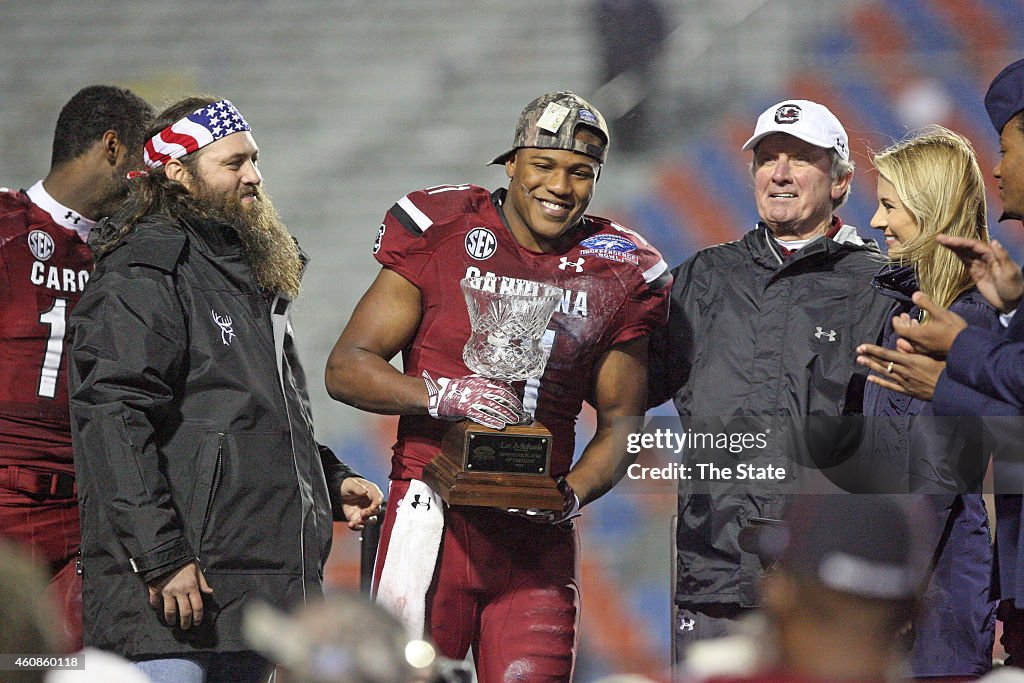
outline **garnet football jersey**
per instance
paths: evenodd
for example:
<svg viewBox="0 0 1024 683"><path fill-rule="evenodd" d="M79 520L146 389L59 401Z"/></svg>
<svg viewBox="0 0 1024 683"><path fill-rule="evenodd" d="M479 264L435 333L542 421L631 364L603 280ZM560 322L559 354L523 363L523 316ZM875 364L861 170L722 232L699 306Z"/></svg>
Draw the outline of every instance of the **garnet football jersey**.
<svg viewBox="0 0 1024 683"><path fill-rule="evenodd" d="M413 341L403 350L404 374L419 377L424 369L435 377L460 377L471 373L462 360L462 351L471 333L467 307L459 282L465 277L503 276L545 283L562 288L563 297L550 322L542 343L552 349L542 377L515 384L528 411L554 434L550 474L564 476L572 464L577 416L591 391L595 363L612 346L644 335L667 320L671 275L659 253L638 234L605 219L585 215L580 241L562 253L537 253L519 246L498 210L505 190L492 193L473 185L445 186L409 193L387 212L372 249L378 261L418 287L422 296L422 320ZM446 422L419 415L401 416L391 476L395 479L421 478L422 467L436 455Z"/></svg>
<svg viewBox="0 0 1024 683"><path fill-rule="evenodd" d="M91 272L93 259L91 250L84 240L93 222L56 202L43 189L40 181L27 193L0 190L0 465L45 464L51 469L72 472L73 468L69 419L65 333L68 319Z"/></svg>

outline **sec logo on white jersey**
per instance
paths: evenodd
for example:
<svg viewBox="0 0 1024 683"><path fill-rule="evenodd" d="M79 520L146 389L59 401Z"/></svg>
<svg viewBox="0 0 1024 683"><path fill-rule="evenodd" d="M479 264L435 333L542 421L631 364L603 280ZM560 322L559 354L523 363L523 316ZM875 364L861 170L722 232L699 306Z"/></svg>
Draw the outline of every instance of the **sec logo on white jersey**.
<svg viewBox="0 0 1024 683"><path fill-rule="evenodd" d="M495 236L489 229L482 227L477 227L468 232L465 239L466 251L470 257L476 260L485 260L491 257L496 252L497 246L497 241Z"/></svg>

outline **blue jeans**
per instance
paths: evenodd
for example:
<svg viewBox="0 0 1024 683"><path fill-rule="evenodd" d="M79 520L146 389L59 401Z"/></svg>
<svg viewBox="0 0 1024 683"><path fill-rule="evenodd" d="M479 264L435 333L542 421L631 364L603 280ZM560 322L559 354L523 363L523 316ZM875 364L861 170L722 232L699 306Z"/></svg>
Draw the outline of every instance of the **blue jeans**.
<svg viewBox="0 0 1024 683"><path fill-rule="evenodd" d="M137 661L133 663L148 676L153 683L257 683L268 680L272 664L255 652L230 652L228 653L196 653L181 657L157 658Z"/></svg>

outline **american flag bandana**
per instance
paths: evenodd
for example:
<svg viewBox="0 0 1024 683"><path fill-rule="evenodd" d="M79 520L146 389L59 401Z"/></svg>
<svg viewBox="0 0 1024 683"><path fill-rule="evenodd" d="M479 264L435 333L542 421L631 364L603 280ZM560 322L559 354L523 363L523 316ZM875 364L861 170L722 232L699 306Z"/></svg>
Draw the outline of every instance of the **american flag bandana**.
<svg viewBox="0 0 1024 683"><path fill-rule="evenodd" d="M230 101L225 99L201 108L166 128L146 142L144 149L144 162L149 169L159 168L168 160L182 157L226 136L237 132L250 131L250 127L237 109Z"/></svg>

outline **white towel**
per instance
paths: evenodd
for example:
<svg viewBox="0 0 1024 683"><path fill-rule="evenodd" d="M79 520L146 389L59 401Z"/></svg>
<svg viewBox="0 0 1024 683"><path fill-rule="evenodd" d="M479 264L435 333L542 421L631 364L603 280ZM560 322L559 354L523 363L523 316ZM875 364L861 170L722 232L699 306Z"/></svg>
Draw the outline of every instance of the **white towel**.
<svg viewBox="0 0 1024 683"><path fill-rule="evenodd" d="M441 497L422 481L412 480L404 498L396 502L398 506L377 591L377 601L387 608L405 624L413 638L423 638L425 634L426 595L435 571L444 525Z"/></svg>

